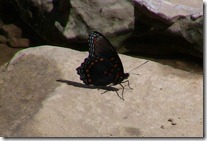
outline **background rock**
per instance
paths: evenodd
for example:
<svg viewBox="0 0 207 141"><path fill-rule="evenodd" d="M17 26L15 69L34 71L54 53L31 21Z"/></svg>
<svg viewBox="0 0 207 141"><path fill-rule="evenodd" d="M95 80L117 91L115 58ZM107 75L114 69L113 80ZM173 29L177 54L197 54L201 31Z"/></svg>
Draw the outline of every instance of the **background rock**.
<svg viewBox="0 0 207 141"><path fill-rule="evenodd" d="M8 44L12 47L19 47L24 48L29 47L29 40L25 38L10 38Z"/></svg>
<svg viewBox="0 0 207 141"><path fill-rule="evenodd" d="M8 24L10 25L3 25L1 29L7 37L11 37L20 38L22 35L22 30L20 28L13 24Z"/></svg>
<svg viewBox="0 0 207 141"><path fill-rule="evenodd" d="M190 137L203 137L203 75L184 71L150 61L141 67L132 71L129 80L132 91L125 86L124 96L125 101L121 100L114 91L109 91L102 95L103 89L98 89L92 86L86 87L79 78L75 69L81 64L88 53L84 52L78 52L70 49L48 46L42 46L21 51L6 65L0 67L0 125L0 135L10 137L90 137L94 136L99 137ZM144 62L144 59L135 58L124 55L120 55L125 71L128 72ZM173 119L173 124L168 121L169 119ZM113 88L122 88L118 85ZM61 79L62 82L55 81ZM119 89L118 93L122 92Z"/></svg>
<svg viewBox="0 0 207 141"><path fill-rule="evenodd" d="M203 16L197 14L195 18L194 15L189 15L191 16L187 16L184 18L182 18L178 20L167 29L169 32L177 35L182 37L191 44L192 47L195 47L193 48L201 53L203 53ZM196 54L192 52L191 55ZM203 55L199 56L202 57L202 56ZM186 48L187 49L190 47Z"/></svg>
<svg viewBox="0 0 207 141"><path fill-rule="evenodd" d="M133 0L134 4L138 11L138 9L143 9L139 11L141 11L150 17L155 19L159 19L160 20L165 21L169 24L170 20L177 16L187 16L193 14L198 14L198 13L202 14L202 5L203 7L202 1L196 1L190 0L186 1L174 0L155 0L157 1L149 0ZM153 16L155 17L152 17Z"/></svg>
<svg viewBox="0 0 207 141"><path fill-rule="evenodd" d="M188 54L201 58L203 58L203 12L203 8L202 1L183 1L183 2L175 0L168 1L166 0L161 0L155 1L151 0L147 1L143 0L134 0L135 12L135 30L131 37L126 42L125 46L128 50L132 50L133 52L158 55L177 54L177 53Z"/></svg>
<svg viewBox="0 0 207 141"><path fill-rule="evenodd" d="M2 25L0 25L0 66L2 65L11 59L11 57L13 57L16 52L23 48L28 48L30 45L30 40L28 38L24 38L22 34L22 29L17 26L13 24L8 24L2 23ZM1 1L0 3L1 5Z"/></svg>
<svg viewBox="0 0 207 141"><path fill-rule="evenodd" d="M18 1L10 0L2 4L12 6L17 15L24 26L28 28L29 32L33 31L33 33L38 39L53 45L63 46L80 50L84 49L87 50L86 45L88 35L93 29L101 32L109 38L110 38L114 46L118 49L122 48L119 52L130 52L138 54L146 54L158 56L167 56L177 54L186 54L203 59L203 5L202 1L198 1L190 0L186 1L170 0L156 0L158 1L148 0L118 1L104 1L95 0L87 1L65 0L60 1L56 0L16 0Z"/></svg>
<svg viewBox="0 0 207 141"><path fill-rule="evenodd" d="M6 43L7 41L6 37L1 35L0 36L0 43Z"/></svg>
<svg viewBox="0 0 207 141"><path fill-rule="evenodd" d="M50 1L44 0L36 1L32 0L20 1L15 1L17 2L11 0L11 4L15 6L19 12L22 20L29 25L40 35L49 42L57 44L57 43L61 45L62 41L66 42L75 40L75 42L79 42L86 41L88 33L93 30L97 30L104 33L125 32L133 29L133 5L128 1L123 1L119 2L113 1L99 1L95 0L89 1L64 0L60 1L56 0Z"/></svg>

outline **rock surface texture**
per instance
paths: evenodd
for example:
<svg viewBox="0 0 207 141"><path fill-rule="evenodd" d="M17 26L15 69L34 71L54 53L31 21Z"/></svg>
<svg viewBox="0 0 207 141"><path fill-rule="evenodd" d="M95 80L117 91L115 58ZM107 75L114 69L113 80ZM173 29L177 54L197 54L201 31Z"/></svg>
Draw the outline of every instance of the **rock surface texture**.
<svg viewBox="0 0 207 141"><path fill-rule="evenodd" d="M129 90L126 83L125 88L124 95L125 101L121 100L114 91L109 91L104 94L100 94L105 90L95 88L91 86L86 87L79 78L76 72L76 68L80 65L88 54L87 52L79 52L69 49L51 46L43 46L39 47L26 49L16 54L14 58L5 66L1 66L0 71L0 135L10 137L203 137L203 75L184 71L177 69L151 61L140 67L132 71L129 80L131 86L134 90ZM120 55L125 71L128 72L147 60ZM117 93L121 93L121 87L117 85L112 87L120 89ZM62 80L61 82L56 80Z"/></svg>

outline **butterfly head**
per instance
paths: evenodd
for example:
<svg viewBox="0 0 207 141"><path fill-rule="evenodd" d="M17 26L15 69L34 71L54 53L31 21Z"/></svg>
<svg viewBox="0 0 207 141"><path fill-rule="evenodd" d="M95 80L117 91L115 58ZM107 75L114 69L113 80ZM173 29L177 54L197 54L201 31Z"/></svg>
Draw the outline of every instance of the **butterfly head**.
<svg viewBox="0 0 207 141"><path fill-rule="evenodd" d="M117 80L113 83L114 85L119 84L123 82L123 80L127 79L129 77L129 73L124 73L120 76L119 76Z"/></svg>
<svg viewBox="0 0 207 141"><path fill-rule="evenodd" d="M123 80L128 78L129 77L129 73L124 73L123 78Z"/></svg>

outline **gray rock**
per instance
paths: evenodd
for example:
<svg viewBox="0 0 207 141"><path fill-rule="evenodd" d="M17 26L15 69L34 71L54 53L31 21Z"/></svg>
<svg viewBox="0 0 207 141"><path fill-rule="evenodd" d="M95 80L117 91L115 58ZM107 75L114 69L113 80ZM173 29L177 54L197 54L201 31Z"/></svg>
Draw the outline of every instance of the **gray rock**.
<svg viewBox="0 0 207 141"><path fill-rule="evenodd" d="M91 1L83 1L71 0L71 6L72 6L70 18L71 18L71 21L67 23L66 29L64 32L66 37L69 38L74 38L77 36L84 35L89 32L88 31L92 30L96 30L103 33L110 33L127 31L131 29L132 30L134 25L133 12L133 6L130 2L126 1L99 1L95 0Z"/></svg>
<svg viewBox="0 0 207 141"><path fill-rule="evenodd" d="M0 80L2 80L0 87L0 135L10 137L95 137L190 137L203 137L203 75L172 68L169 66L150 61L141 67L132 71L129 80L131 86L133 90L128 89L127 84L125 84L124 96L125 101L121 100L113 90L101 95L104 90L91 87L86 87L79 78L75 69L81 64L88 53L84 52L81 53L70 49L48 46L43 46L24 50L15 55L15 57L6 65L0 67ZM144 62L144 59L135 58L123 55L120 55L125 71L128 72ZM173 118L176 122L176 126L169 124L168 119ZM120 85L112 86L121 89ZM62 78L62 82L55 81ZM118 93L122 92L119 89Z"/></svg>

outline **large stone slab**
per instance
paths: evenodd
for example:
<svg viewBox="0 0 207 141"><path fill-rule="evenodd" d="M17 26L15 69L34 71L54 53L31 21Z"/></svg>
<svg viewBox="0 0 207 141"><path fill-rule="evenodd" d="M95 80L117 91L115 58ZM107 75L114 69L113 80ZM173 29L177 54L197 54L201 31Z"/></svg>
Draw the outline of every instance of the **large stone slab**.
<svg viewBox="0 0 207 141"><path fill-rule="evenodd" d="M82 62L88 54L87 52L80 52L64 48L49 46L41 46L43 47L30 48L17 53L7 66L1 66L0 71L0 136L25 137L120 137L203 137L203 75L184 71L177 69L151 61L132 71L129 79L130 85L134 90L130 90L125 82L124 97L125 101L121 100L114 91L109 91L104 94L100 94L106 90L94 88L93 86L86 87L79 78L75 70ZM120 55L125 71L128 72L147 60L135 58L124 55ZM120 89L117 93L121 93L121 87L118 85L112 87ZM61 78L62 82L55 80L60 80Z"/></svg>

